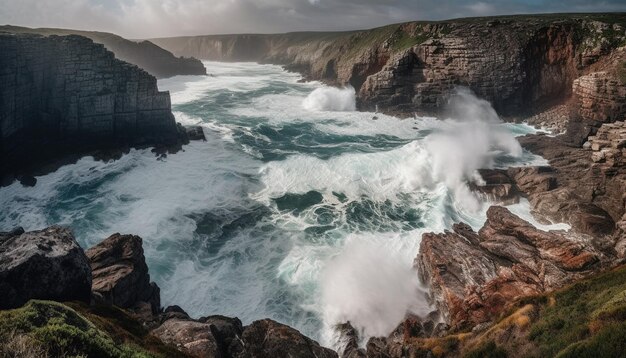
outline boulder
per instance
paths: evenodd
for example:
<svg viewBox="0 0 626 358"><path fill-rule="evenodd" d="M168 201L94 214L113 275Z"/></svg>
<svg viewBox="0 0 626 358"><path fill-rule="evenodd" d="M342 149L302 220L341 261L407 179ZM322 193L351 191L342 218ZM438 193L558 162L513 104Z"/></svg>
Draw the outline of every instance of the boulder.
<svg viewBox="0 0 626 358"><path fill-rule="evenodd" d="M244 344L243 350L232 355L235 357L241 358L245 357L264 358L286 357L313 358L329 358L338 357L337 353L329 349L322 347L316 342L306 337L296 330L292 328L269 319L254 321L251 325L245 327L242 337Z"/></svg>
<svg viewBox="0 0 626 358"><path fill-rule="evenodd" d="M115 305L122 308L130 308L141 302L150 303L153 313L160 311L160 289L155 283L151 282L142 247L142 240L139 236L131 235L123 235L116 233L90 249L86 253L92 270L93 278L92 290L95 298L103 303Z"/></svg>
<svg viewBox="0 0 626 358"><path fill-rule="evenodd" d="M53 226L42 230L23 233L23 230L15 230L10 234L0 234L0 293L0 309L16 308L21 306L31 299L39 299L59 301L69 301L76 300L89 302L92 281L89 263L83 251L76 241L69 229L57 226Z"/></svg>
<svg viewBox="0 0 626 358"><path fill-rule="evenodd" d="M210 324L200 322L189 319L173 318L166 321L159 327L151 331L151 334L155 336L165 343L173 345L184 352L196 357L213 357L218 358L223 357L217 340L211 331Z"/></svg>

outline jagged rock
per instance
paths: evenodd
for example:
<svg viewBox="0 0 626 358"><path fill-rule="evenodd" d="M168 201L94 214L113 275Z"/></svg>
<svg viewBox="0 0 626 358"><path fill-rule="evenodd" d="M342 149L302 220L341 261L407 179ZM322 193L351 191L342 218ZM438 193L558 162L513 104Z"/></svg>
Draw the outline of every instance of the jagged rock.
<svg viewBox="0 0 626 358"><path fill-rule="evenodd" d="M214 316L202 317L198 321L209 325L212 333L218 342L221 351L224 356L231 355L233 351L240 351L243 344L241 342L241 338L243 331L243 326L241 321L237 318L232 318L219 315L212 315Z"/></svg>
<svg viewBox="0 0 626 358"><path fill-rule="evenodd" d="M508 171L518 187L529 199L534 214L548 222L567 222L576 231L599 237L610 235L615 228L615 224L626 212L624 196L626 189L626 172L618 170L609 171L604 163L594 163L591 159L590 151L568 144L559 138L537 135L530 135L519 138L521 144L531 151L548 159L551 168L540 167L536 168L513 168Z"/></svg>
<svg viewBox="0 0 626 358"><path fill-rule="evenodd" d="M166 321L159 327L151 331L151 334L155 336L165 343L170 344L195 357L205 357L216 358L227 357L222 355L218 342L212 333L209 324L187 319L173 318Z"/></svg>
<svg viewBox="0 0 626 358"><path fill-rule="evenodd" d="M232 356L242 358L272 358L276 357L329 358L338 357L336 352L326 348L322 347L316 342L306 337L296 330L292 328L269 319L254 321L251 325L245 327L243 332L242 339L244 343L243 350Z"/></svg>
<svg viewBox="0 0 626 358"><path fill-rule="evenodd" d="M7 235L3 235L0 239L0 301L0 309L14 308L22 305L30 299L41 299L61 301L79 300L89 302L91 287L91 270L85 254L75 240L69 229L56 226L52 226L43 230L27 232L18 229Z"/></svg>
<svg viewBox="0 0 626 358"><path fill-rule="evenodd" d="M93 274L93 292L97 294L104 303L112 304L124 308L130 308L141 302L146 302L150 304L153 312L157 313L160 309L160 289L155 283L151 282L142 247L142 240L139 236L129 235L123 235L116 233L90 249L86 252Z"/></svg>
<svg viewBox="0 0 626 358"><path fill-rule="evenodd" d="M478 234L464 224L454 224L454 232L447 231L441 234L424 234L416 263L421 279L429 284L432 298L445 319L455 328L469 327L492 320L517 297L537 294L558 288L593 271L605 257L579 238L566 237L563 233L541 231L513 214L507 208L492 206L487 213L487 221Z"/></svg>
<svg viewBox="0 0 626 358"><path fill-rule="evenodd" d="M186 135L189 140L206 141L206 138L202 127L200 126L185 126Z"/></svg>
<svg viewBox="0 0 626 358"><path fill-rule="evenodd" d="M355 328L348 321L347 323L339 324L334 327L335 332L338 335L336 345L338 347L338 353L339 357L344 358L362 358L366 357L366 351L359 347L359 339L358 334Z"/></svg>
<svg viewBox="0 0 626 358"><path fill-rule="evenodd" d="M480 184L473 183L469 184L471 189L484 195L489 200L506 205L515 203L519 201L519 194L512 179L507 174L506 170L488 169L482 169L478 171L484 182Z"/></svg>

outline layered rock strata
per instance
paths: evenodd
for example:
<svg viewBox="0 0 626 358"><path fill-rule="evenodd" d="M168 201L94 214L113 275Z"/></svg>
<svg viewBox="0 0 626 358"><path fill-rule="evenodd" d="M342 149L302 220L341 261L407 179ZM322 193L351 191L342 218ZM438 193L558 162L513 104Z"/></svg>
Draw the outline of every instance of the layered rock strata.
<svg viewBox="0 0 626 358"><path fill-rule="evenodd" d="M114 305L123 308L131 308L139 302L149 303L153 312L158 312L160 308L160 289L154 282L150 282L150 278L144 256L141 237L131 235L122 235L118 234L113 235L86 251L91 267L93 280L92 289L95 298L100 302Z"/></svg>
<svg viewBox="0 0 626 358"><path fill-rule="evenodd" d="M177 54L221 61L253 61L275 63L303 73L306 78L355 87L360 108L389 112L414 113L437 113L442 110L455 86L467 86L480 97L490 101L499 114L517 118L539 115L532 120L560 130L569 129L571 139L579 144L602 123L614 121L624 115L624 74L626 35L626 14L558 14L546 16L513 16L450 20L438 22L412 22L362 31L339 33L295 33L268 35L220 35L157 39L152 41ZM559 121L552 116L541 116L545 111L558 112Z"/></svg>
<svg viewBox="0 0 626 358"><path fill-rule="evenodd" d="M158 91L155 78L137 67L119 60L102 46L80 36L48 37L21 34L17 35L0 34L0 95L0 173L4 174L32 167L36 168L49 159L100 149L118 148L126 146L173 146L184 141L181 128L176 124L171 108L169 93Z"/></svg>
<svg viewBox="0 0 626 358"><path fill-rule="evenodd" d="M4 32L12 34L17 33L23 33L38 34L46 36L55 35L61 36L74 35L78 35L92 39L96 43L103 44L109 51L113 52L118 59L138 66L154 76L158 78L166 78L178 75L206 75L206 69L200 60L190 57L176 57L170 52L161 48L149 41L132 41L110 33L50 28L30 28L5 25L7 26L0 26L0 32Z"/></svg>
<svg viewBox="0 0 626 358"><path fill-rule="evenodd" d="M534 295L553 290L593 272L604 256L581 237L569 237L562 233L540 231L503 207L491 207L487 213L487 220L480 232L474 232L468 225L454 224L453 231L440 234L424 234L416 264L423 282L428 282L433 300L446 321L455 329L470 327L494 320L515 298ZM456 254L450 255L453 250Z"/></svg>

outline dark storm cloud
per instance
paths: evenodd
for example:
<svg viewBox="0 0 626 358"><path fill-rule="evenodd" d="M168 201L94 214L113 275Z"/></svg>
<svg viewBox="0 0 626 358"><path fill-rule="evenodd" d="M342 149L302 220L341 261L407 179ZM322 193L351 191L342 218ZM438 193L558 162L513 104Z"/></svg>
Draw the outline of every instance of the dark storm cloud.
<svg viewBox="0 0 626 358"><path fill-rule="evenodd" d="M28 26L48 26L98 30L115 32L128 37L144 37L220 33L240 33L244 32L263 33L309 30L332 31L369 28L386 24L414 20L435 20L460 17L528 13L570 12L626 11L626 0L589 1L515 0L510 1L494 0L471 1L449 0L244 0L52 0L45 1L25 0L0 0L0 22Z"/></svg>

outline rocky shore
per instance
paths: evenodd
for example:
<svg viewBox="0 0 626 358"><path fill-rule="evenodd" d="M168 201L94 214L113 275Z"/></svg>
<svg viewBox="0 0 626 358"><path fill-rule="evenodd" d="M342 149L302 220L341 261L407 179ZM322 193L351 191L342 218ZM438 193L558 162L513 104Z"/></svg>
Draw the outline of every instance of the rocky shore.
<svg viewBox="0 0 626 358"><path fill-rule="evenodd" d="M71 232L65 228L53 226L39 231L25 232L19 228L8 233L0 233L0 288L4 294L0 296L0 340L6 344L0 350L2 356L21 356L13 345L16 336L28 341L28 349L43 352L65 352L72 355L82 355L96 352L98 357L160 356L203 357L306 357L327 358L338 357L335 352L300 334L297 330L268 319L258 320L244 327L239 319L220 316L208 316L193 320L179 306L161 307L159 287L151 281L143 253L142 240L139 236L114 234L97 245L84 252L76 242ZM94 330L91 336L97 335L99 339L78 334L73 331L86 325ZM37 334L46 329L55 329L53 336L42 337ZM114 349L106 351L107 344L123 346L122 353ZM142 336L144 343L137 345L137 336ZM58 340L54 337L72 337L66 340ZM66 302L60 305L49 301Z"/></svg>

